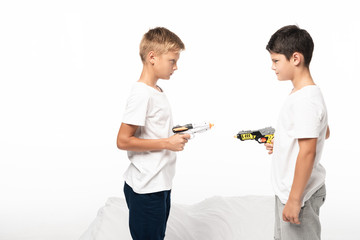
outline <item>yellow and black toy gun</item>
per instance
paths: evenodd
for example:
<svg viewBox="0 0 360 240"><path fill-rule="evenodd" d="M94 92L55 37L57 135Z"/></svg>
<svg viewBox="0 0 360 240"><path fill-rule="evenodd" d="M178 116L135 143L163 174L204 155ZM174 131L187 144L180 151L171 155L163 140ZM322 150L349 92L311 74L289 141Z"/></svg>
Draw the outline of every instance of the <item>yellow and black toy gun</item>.
<svg viewBox="0 0 360 240"><path fill-rule="evenodd" d="M207 131L211 129L214 125L214 124L206 122L201 122L203 123L191 123L183 125L178 125L173 127L172 130L176 135L176 133L181 134L190 134L190 135L192 139L195 135L195 133L199 133Z"/></svg>
<svg viewBox="0 0 360 240"><path fill-rule="evenodd" d="M275 129L271 127L267 127L262 129L257 130L253 130L241 131L235 136L234 137L241 140L241 141L250 140L255 140L259 143L261 144L264 143L271 143L271 142L274 137Z"/></svg>

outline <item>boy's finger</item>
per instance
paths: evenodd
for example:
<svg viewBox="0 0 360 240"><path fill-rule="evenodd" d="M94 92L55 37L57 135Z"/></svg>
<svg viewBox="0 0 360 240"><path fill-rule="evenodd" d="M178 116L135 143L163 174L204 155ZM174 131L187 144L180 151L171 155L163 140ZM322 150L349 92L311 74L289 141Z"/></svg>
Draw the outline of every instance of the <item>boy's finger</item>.
<svg viewBox="0 0 360 240"><path fill-rule="evenodd" d="M183 134L182 137L186 139L190 139L191 138L190 134Z"/></svg>

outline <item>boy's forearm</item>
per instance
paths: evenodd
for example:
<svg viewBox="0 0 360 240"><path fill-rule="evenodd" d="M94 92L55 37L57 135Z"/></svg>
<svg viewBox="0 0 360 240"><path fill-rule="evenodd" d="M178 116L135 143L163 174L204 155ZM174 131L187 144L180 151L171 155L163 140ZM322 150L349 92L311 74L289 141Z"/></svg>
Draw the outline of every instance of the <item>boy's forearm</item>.
<svg viewBox="0 0 360 240"><path fill-rule="evenodd" d="M123 123L122 123L120 127L119 132L117 138L117 147L122 150L141 152L150 151L154 151L166 149L168 148L168 144L169 140L168 138L156 139L146 139L138 138L134 136L135 133L139 126Z"/></svg>
<svg viewBox="0 0 360 240"><path fill-rule="evenodd" d="M137 152L154 151L167 149L168 140L167 138L157 139L143 139L134 137L130 137L125 141L121 141L121 143L118 142L118 148L122 150L133 151Z"/></svg>
<svg viewBox="0 0 360 240"><path fill-rule="evenodd" d="M294 177L289 199L291 201L302 202L302 196L307 184L312 172L316 154L316 143L317 139L303 140L310 142L299 144L300 148L298 156L296 163Z"/></svg>
<svg viewBox="0 0 360 240"><path fill-rule="evenodd" d="M301 201L302 199L302 195L309 179L310 178L314 162L314 156L309 155L307 156L303 156L303 157L299 155L296 165L293 183L289 197L289 199L297 201Z"/></svg>

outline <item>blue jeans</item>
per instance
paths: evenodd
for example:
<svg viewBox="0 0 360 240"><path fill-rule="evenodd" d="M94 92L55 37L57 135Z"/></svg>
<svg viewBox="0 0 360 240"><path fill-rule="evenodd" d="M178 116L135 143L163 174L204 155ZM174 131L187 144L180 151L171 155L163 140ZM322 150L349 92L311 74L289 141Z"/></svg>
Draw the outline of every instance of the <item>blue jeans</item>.
<svg viewBox="0 0 360 240"><path fill-rule="evenodd" d="M164 240L165 234L166 226L170 210L170 202L171 190L152 193L145 194L141 194L135 193L131 187L125 182L124 187L124 192L127 204L129 211L129 226L131 235L134 240Z"/></svg>
<svg viewBox="0 0 360 240"><path fill-rule="evenodd" d="M299 218L301 224L298 225L283 221L282 217L282 213L285 205L281 203L278 197L276 195L275 204L275 227L274 240L321 240L321 227L319 217L319 211L325 200L326 196L326 189L324 185L314 193L304 204L300 211Z"/></svg>

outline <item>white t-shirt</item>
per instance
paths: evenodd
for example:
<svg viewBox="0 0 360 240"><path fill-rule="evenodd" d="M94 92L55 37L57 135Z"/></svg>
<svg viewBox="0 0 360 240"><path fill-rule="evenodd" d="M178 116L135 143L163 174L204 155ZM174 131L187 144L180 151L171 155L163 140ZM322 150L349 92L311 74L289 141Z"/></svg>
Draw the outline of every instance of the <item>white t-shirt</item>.
<svg viewBox="0 0 360 240"><path fill-rule="evenodd" d="M314 85L309 85L295 92L288 96L280 113L275 133L271 176L273 186L275 193L284 205L287 202L290 192L292 186L297 158L299 151L298 139L305 138L317 138L316 155L312 173L303 194L302 204L311 197L313 193L317 190L324 184L326 173L324 167L320 164L320 160L325 140L328 123L327 109L321 92L318 86Z"/></svg>
<svg viewBox="0 0 360 240"><path fill-rule="evenodd" d="M128 99L123 119L123 123L139 126L134 136L138 138L147 139L154 139L167 138L173 134L172 129L173 125L171 109L167 98L165 94L141 82L136 82L133 86L132 90ZM169 150L154 151L138 152L128 151L128 157L131 163L124 174L124 178L127 184L137 193L141 194L169 190L172 188L172 181L175 174L176 153Z"/></svg>

